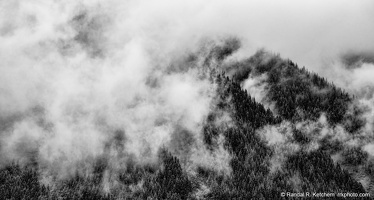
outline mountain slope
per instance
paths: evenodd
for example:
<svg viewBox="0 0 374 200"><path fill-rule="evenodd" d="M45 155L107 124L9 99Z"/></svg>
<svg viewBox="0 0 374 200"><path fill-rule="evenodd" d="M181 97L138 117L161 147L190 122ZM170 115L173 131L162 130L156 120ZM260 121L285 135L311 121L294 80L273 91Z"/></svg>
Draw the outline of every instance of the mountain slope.
<svg viewBox="0 0 374 200"><path fill-rule="evenodd" d="M354 172L353 169L369 169L370 158L358 147L345 147L346 141L336 139L336 135L343 132L351 137L358 137L365 122L361 115L362 112L350 95L317 75L300 68L290 60L284 60L277 56L261 51L247 59L234 62L226 59L240 47L240 43L234 38L191 54L173 64L177 66L195 66L203 60L202 79L209 77L210 83L215 86L215 95L211 108L202 125L202 135L205 153L219 160L220 148L229 153L228 164L229 170L221 170L201 164L189 165L192 148L195 142L188 130L181 127L175 129L173 141L179 145L165 146L159 150L157 162L145 163L137 162L135 156L129 156L123 168L115 169L105 154L94 159L92 174L82 174L77 171L74 177L53 182L48 187L48 181L42 180L43 168L38 162L34 163L11 164L1 169L0 195L9 198L47 199L51 198L74 199L205 199L281 199L281 192L337 192L364 193L369 187L364 188L356 174L369 174L369 172ZM108 145L122 150L123 132L117 132L117 136ZM174 68L172 64L169 73L179 73L187 68ZM255 94L254 88L262 88L261 95Z"/></svg>

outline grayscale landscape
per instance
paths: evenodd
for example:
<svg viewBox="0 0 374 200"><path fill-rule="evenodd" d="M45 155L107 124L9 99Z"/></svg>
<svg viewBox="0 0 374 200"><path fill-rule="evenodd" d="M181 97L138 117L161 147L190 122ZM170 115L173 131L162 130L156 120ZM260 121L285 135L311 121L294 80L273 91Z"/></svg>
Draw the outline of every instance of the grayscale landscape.
<svg viewBox="0 0 374 200"><path fill-rule="evenodd" d="M182 199L311 199L371 199L374 194L374 1L320 0L117 0L0 0L0 199Z"/></svg>

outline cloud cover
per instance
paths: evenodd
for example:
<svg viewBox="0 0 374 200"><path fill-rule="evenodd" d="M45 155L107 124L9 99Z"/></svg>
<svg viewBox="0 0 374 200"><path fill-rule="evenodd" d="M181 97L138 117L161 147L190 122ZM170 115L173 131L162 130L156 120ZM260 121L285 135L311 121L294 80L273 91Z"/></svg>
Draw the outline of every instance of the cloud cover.
<svg viewBox="0 0 374 200"><path fill-rule="evenodd" d="M124 44L135 43L147 48L146 52L163 52L163 58L189 48L193 48L202 37L217 37L229 35L237 36L243 40L244 47L237 55L248 56L261 47L281 53L283 57L288 57L315 71L320 72L347 51L362 52L372 52L374 26L371 21L374 7L372 1L362 1L358 2L333 0L329 1L308 1L302 2L293 0L275 1L269 0L261 1L257 0L249 1L236 0L232 1L221 0L217 1L173 1L169 0L153 1L66 1L62 2L52 1L35 0L26 2L22 1L1 2L2 15L0 24L2 61L2 72L15 65L32 65L32 60L54 52L52 48L56 48L53 42L60 46L66 54L72 54L81 48L65 40L75 35L78 43L92 54L115 54L119 56L118 50L122 48ZM12 67L13 74L23 74L17 68ZM26 53L30 58L14 59ZM12 87L21 87L22 83L12 84ZM70 19L71 26L67 28L66 24ZM77 16L75 22L71 22L73 16ZM18 76L6 78L17 80ZM85 10L89 10L89 14L83 14Z"/></svg>
<svg viewBox="0 0 374 200"><path fill-rule="evenodd" d="M141 23L137 3L116 1L105 2L83 1L79 2L71 1L60 2L54 1L20 1L8 2L2 1L1 44L0 81L1 163L5 164L10 161L15 160L25 163L37 160L41 168L46 168L48 174L57 174L60 178L69 177L77 172L84 173L92 171L92 159L104 155L110 158L113 169L124 167L127 159L134 159L138 164L155 163L160 147L169 147L174 133L183 130L198 142L203 121L210 109L210 105L214 92L214 86L206 79L200 78L201 69L197 66L184 71L172 70L172 65L179 56L183 56L183 52L174 51L179 47L165 40L169 33L158 30L147 30L152 23ZM191 159L198 160L191 152ZM180 62L182 67L187 64Z"/></svg>
<svg viewBox="0 0 374 200"><path fill-rule="evenodd" d="M16 1L0 1L0 91L1 151L7 153L1 155L1 161L36 157L48 166L58 166L55 170L64 176L83 160L104 154L117 158L127 159L131 153L141 162L150 162L155 159L159 146L168 145L177 126L183 129L199 142L201 123L209 111L215 88L207 80L198 78L200 73L199 66L190 68L180 63L173 73L173 65L189 51L195 50L204 38L239 37L243 43L243 48L232 57L237 58L247 57L262 47L282 54L317 72L332 72L335 68L340 73L324 73L328 78L350 80L347 69L329 67L346 51L363 52L372 52L374 25L371 21L374 12L372 1L353 2L344 0L320 1L298 1L294 0L274 1L214 0L203 1L195 0L187 1L171 0L149 1L141 0L75 1L20 0ZM201 156L208 160L228 162L227 153L221 148L214 154ZM361 88L360 74L368 74L360 71L369 67L364 65L354 70L353 82ZM193 151L197 156L191 158L191 162L202 163L198 158L204 151L197 148ZM112 142L117 139L122 146Z"/></svg>

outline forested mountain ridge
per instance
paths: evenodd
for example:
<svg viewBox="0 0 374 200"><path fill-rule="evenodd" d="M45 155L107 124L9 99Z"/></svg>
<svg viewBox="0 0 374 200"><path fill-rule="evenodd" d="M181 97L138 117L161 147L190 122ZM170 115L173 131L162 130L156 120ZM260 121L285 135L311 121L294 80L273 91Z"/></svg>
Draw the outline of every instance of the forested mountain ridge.
<svg viewBox="0 0 374 200"><path fill-rule="evenodd" d="M290 60L286 60L261 50L247 59L236 61L225 60L241 46L237 40L226 40L223 44L210 46L206 49L188 55L182 66L196 66L202 61L202 78L208 77L211 84L215 85L215 95L211 108L202 125L201 135L207 152L214 154L222 148L229 153L228 165L231 170L223 172L203 165L190 169L184 160L193 144L189 131L182 128L176 130L178 136L192 143L184 143L185 149L169 149L167 145L159 150L157 162L144 164L139 163L130 157L118 173L111 174L110 161L105 155L94 158L92 174L81 174L77 172L75 177L54 182L49 185L41 180L43 169L36 163L17 164L17 160L0 170L0 196L10 199L174 199L282 199L281 192L338 192L363 193L370 190L372 176L370 156L358 146L346 146L346 141L335 138L344 132L346 138L363 137L361 133L365 122L361 115L363 111L359 107L355 107L353 97L318 75L299 67ZM265 88L260 99L255 99L250 90L254 87ZM121 132L113 140L113 145L120 149ZM370 182L363 186L358 175L365 175ZM256 84L248 86L248 79L255 80ZM106 183L108 176L112 176L113 184ZM171 73L180 72L181 69L170 69Z"/></svg>

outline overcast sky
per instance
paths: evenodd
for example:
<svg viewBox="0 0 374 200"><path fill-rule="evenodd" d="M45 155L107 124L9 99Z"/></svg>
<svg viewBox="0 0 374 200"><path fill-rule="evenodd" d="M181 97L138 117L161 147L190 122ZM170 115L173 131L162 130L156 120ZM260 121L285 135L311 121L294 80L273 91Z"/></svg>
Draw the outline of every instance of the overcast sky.
<svg viewBox="0 0 374 200"><path fill-rule="evenodd" d="M295 60L302 65L309 65L306 67L320 66L322 62L327 62L348 51L361 52L369 52L374 50L374 2L366 0L359 1L339 0L330 0L326 1L320 0L301 1L297 0L251 0L238 0L178 1L167 0L163 1L133 1L134 9L129 8L131 14L128 18L147 31L156 32L171 40L190 42L191 37L223 35L232 35L240 37L250 51L262 47Z"/></svg>
<svg viewBox="0 0 374 200"><path fill-rule="evenodd" d="M145 37L150 40L155 40L170 44L184 45L191 44L191 40L196 39L202 36L233 35L242 38L250 50L262 47L298 61L303 65L320 65L322 61L333 59L336 55L350 51L373 51L374 37L374 2L369 0L354 1L350 0L311 0L307 1L293 0L203 0L190 0L186 1L172 0L144 1L145 0L123 1L116 0L102 1L93 0L87 1L51 1L41 0L19 1L9 1L1 0L0 5L1 12L0 27L0 35L4 36L17 33L17 27L24 26L34 26L34 29L42 28L43 23L46 26L56 26L79 8L76 7L87 7L115 19L116 28L127 29L131 37ZM13 27L15 31L8 31ZM5 37L0 42L4 42Z"/></svg>

